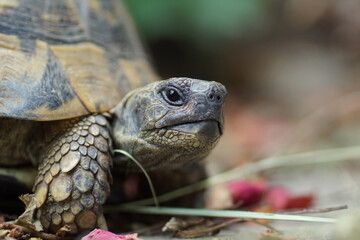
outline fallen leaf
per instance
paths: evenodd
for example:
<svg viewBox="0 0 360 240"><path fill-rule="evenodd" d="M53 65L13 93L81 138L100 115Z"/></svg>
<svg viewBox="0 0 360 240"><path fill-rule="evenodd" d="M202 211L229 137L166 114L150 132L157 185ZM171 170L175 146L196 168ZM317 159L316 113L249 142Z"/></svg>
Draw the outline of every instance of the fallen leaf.
<svg viewBox="0 0 360 240"><path fill-rule="evenodd" d="M219 184L215 186L211 188L210 188L206 195L205 200L205 207L203 208L210 209L233 209L234 207L233 200L230 192L227 186L227 184Z"/></svg>
<svg viewBox="0 0 360 240"><path fill-rule="evenodd" d="M243 222L243 219L235 219L223 221L215 221L211 219L207 218L200 218L199 220L193 219L189 220L182 220L177 218L173 218L169 221L172 224L167 224L168 226L165 225L163 230L174 232L173 237L184 238L192 238L199 237L207 235L214 235L218 233L222 229L226 227L235 223Z"/></svg>
<svg viewBox="0 0 360 240"><path fill-rule="evenodd" d="M284 236L279 233L273 232L264 232L266 233L262 233L260 238L256 239L259 240L297 240L294 238L289 238Z"/></svg>
<svg viewBox="0 0 360 240"><path fill-rule="evenodd" d="M275 213L276 211L272 208L268 206L262 206L255 208L250 211L256 212L265 213ZM268 224L271 220L263 219L255 219L251 221L248 221L247 223L248 225L252 225L256 223L264 224Z"/></svg>
<svg viewBox="0 0 360 240"><path fill-rule="evenodd" d="M56 233L56 236L62 237L63 238L66 234L71 232L71 230L70 226L66 225L65 225L59 229Z"/></svg>
<svg viewBox="0 0 360 240"><path fill-rule="evenodd" d="M175 232L176 231L180 231L184 229L202 224L205 222L205 218L201 218L189 219L186 220L174 217L172 217L164 226L162 229L163 232L171 231Z"/></svg>
<svg viewBox="0 0 360 240"><path fill-rule="evenodd" d="M21 201L22 200L26 206L26 208L23 214L18 217L15 221L15 224L17 224L31 229L37 231L43 231L43 227L39 220L33 220L35 219L34 217L37 209L36 205L36 199L33 194L25 194L20 197Z"/></svg>
<svg viewBox="0 0 360 240"><path fill-rule="evenodd" d="M14 239L18 239L43 240L41 239L48 240L70 239L57 236L53 234L42 232L37 231L20 225L18 225L11 223L6 222L1 224L0 225L0 229L3 233L7 232L6 238L7 236L9 240ZM0 237L0 239L4 239L2 238Z"/></svg>
<svg viewBox="0 0 360 240"><path fill-rule="evenodd" d="M0 229L0 239L4 239L7 235L8 237L8 235L10 232L10 230L4 229Z"/></svg>
<svg viewBox="0 0 360 240"><path fill-rule="evenodd" d="M11 229L9 234L8 237L11 237L17 239L21 237L22 237L23 234L22 233L18 228L14 228L12 229Z"/></svg>

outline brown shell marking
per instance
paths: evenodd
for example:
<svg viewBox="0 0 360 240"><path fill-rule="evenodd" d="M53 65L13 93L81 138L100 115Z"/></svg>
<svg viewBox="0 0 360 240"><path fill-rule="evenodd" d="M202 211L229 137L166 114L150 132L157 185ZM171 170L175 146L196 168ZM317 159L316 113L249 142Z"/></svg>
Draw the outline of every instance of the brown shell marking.
<svg viewBox="0 0 360 240"><path fill-rule="evenodd" d="M102 207L110 191L111 176L110 169L112 164L110 154L111 138L104 138L104 135L110 135L109 124L104 116L100 115L92 115L77 121L72 120L68 122L74 124L49 144L43 154L43 159L39 166L39 173L34 186L37 203L38 212L37 216L44 228L48 231L55 232L66 224L72 223L72 233L96 227L100 224L104 228L104 222L102 218ZM93 140L91 145L84 140L80 142L81 137L73 139L73 136L79 132L86 133L85 136L92 136ZM59 160L55 162L55 156L59 153L61 156ZM80 151L81 147L87 151ZM71 148L76 145L79 147ZM85 144L89 145L87 148Z"/></svg>
<svg viewBox="0 0 360 240"><path fill-rule="evenodd" d="M10 4L0 2L0 116L37 120L53 120L64 119L94 113L107 111L114 107L126 93L134 88L143 86L158 79L147 59L130 18L119 0L91 0L87 1L49 0L18 0Z"/></svg>
<svg viewBox="0 0 360 240"><path fill-rule="evenodd" d="M121 94L116 87L114 88L114 78L109 71L106 54L102 48L92 43L78 43L80 44L68 45L57 45L51 46L51 49L63 67L65 72L69 79L71 85L83 103L89 111L95 113L101 111L108 110L121 100Z"/></svg>
<svg viewBox="0 0 360 240"><path fill-rule="evenodd" d="M60 66L49 52L47 42L36 41L36 45L37 51L30 56L28 53L21 51L20 42L16 36L10 36L0 33L0 115L11 117L30 119L39 117L45 120L55 118L66 118L70 116L87 114L88 112L74 92L70 84L66 81L66 77L62 74L62 70Z"/></svg>

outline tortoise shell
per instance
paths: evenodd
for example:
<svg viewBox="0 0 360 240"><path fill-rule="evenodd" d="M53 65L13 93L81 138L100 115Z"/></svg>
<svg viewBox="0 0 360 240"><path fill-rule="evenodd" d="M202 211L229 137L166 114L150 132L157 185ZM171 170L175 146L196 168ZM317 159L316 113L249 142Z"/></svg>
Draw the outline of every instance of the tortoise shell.
<svg viewBox="0 0 360 240"><path fill-rule="evenodd" d="M157 79L146 57L132 23L122 4L119 0L104 0L100 1L90 0L10 0L0 2L0 117L6 117L41 121L66 119L98 112L105 112L114 107L126 93L133 89L144 85Z"/></svg>

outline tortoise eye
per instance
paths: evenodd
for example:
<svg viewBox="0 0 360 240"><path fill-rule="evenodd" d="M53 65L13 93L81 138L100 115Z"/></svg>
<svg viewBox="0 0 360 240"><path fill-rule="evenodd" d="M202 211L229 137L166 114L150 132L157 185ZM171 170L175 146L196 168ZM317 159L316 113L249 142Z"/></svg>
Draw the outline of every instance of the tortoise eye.
<svg viewBox="0 0 360 240"><path fill-rule="evenodd" d="M164 98L169 104L179 106L183 104L184 102L182 94L176 89L174 88L167 88L162 91L162 94Z"/></svg>

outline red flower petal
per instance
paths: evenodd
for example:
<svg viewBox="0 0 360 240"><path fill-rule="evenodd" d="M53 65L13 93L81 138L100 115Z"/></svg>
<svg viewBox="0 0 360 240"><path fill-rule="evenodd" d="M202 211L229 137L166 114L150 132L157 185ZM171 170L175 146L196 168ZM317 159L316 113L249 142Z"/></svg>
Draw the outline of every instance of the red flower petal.
<svg viewBox="0 0 360 240"><path fill-rule="evenodd" d="M287 209L295 209L308 208L312 206L314 201L314 196L312 195L303 195L305 196L300 196L291 198L289 199L287 205Z"/></svg>

